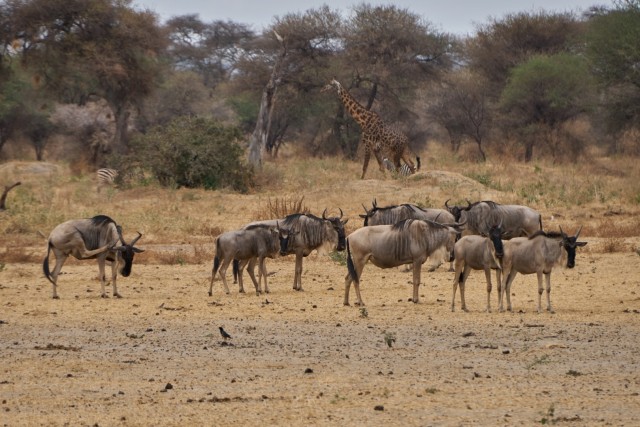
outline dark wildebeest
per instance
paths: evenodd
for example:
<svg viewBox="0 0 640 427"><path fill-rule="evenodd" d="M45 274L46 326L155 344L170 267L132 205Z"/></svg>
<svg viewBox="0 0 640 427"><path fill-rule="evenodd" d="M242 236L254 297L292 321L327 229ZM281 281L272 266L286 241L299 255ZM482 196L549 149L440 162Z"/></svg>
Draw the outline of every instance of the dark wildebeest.
<svg viewBox="0 0 640 427"><path fill-rule="evenodd" d="M463 311L467 311L464 293L465 291L465 284L471 270L484 270L487 284L487 298L486 311L491 312L490 301L490 295L492 287L491 278L491 269L496 270L496 279L498 288L500 291L501 281L501 260L504 253L502 241L502 231L500 223L499 225L490 227L488 235L470 235L464 236L456 242L454 249L455 259L455 270L451 308L452 312L455 311L455 296L458 285L460 290L461 307Z"/></svg>
<svg viewBox="0 0 640 427"><path fill-rule="evenodd" d="M400 221L407 219L415 219L428 220L441 223L450 224L455 223L455 217L448 211L444 209L432 208L424 208L411 204L394 205L385 207L379 207L375 199L372 201L372 208L369 210L363 205L366 214L359 216L364 219L364 226L383 225L392 225ZM442 263L442 259L432 261L428 271L434 271ZM453 266L450 262L450 271L453 271ZM449 256L450 260L453 257Z"/></svg>
<svg viewBox="0 0 640 427"><path fill-rule="evenodd" d="M550 276L554 266L562 263L563 259L567 259L566 268L574 268L575 264L576 248L585 246L587 242L577 242L582 226L574 236L570 237L560 229L560 233L539 231L528 237L519 237L504 242L504 254L502 262L503 270L503 278L502 289L499 288L500 296L500 305L499 310L503 312L503 296L506 292L507 310L512 311L510 297L512 283L517 273L526 274L537 273L538 285L538 313L542 312L541 305L541 299L543 291L543 274L546 280L547 311L553 312L550 300L550 293L551 289Z"/></svg>
<svg viewBox="0 0 640 427"><path fill-rule="evenodd" d="M110 260L112 264L112 278L113 296L121 297L116 288L117 267L121 258L124 264L120 271L123 277L129 277L135 253L144 252L134 246L141 236L140 232L129 245L123 240L121 227L113 220L107 216L99 215L92 218L72 220L60 224L53 229L48 239L47 254L43 262L43 270L45 277L53 284L53 298L57 300L57 278L67 257L71 255L80 260L87 259L98 259L99 273L101 284L101 294L103 298L107 297L105 290L105 261ZM56 266L51 274L49 270L49 255L52 250L56 258ZM123 245L116 246L119 240Z"/></svg>
<svg viewBox="0 0 640 427"><path fill-rule="evenodd" d="M218 270L226 292L229 295L229 289L225 278L228 265L234 260L239 260L242 269L246 263L250 263L248 271L258 295L262 292L261 283L264 277L265 292L269 293L265 261L266 257L272 258L285 253L289 239L286 229L279 229L277 222L275 227L263 224L252 225L242 229L223 233L216 239L216 249L209 292L210 297L212 293L212 287ZM260 275L257 282L253 269L257 259ZM245 293L241 274L238 278L239 292Z"/></svg>
<svg viewBox="0 0 640 427"><path fill-rule="evenodd" d="M455 216L455 221L466 223L465 235L472 234L488 234L490 225L493 224L502 223L503 235L503 239L507 240L516 237L529 236L542 229L542 222L541 215L533 209L526 206L518 205L503 205L490 201L484 201L472 203L467 200L468 206L448 206L448 199L444 205L450 213Z"/></svg>
<svg viewBox="0 0 640 427"><path fill-rule="evenodd" d="M303 291L301 281L303 257L307 257L313 250L334 250L343 251L345 248L345 235L344 226L348 220L342 221L343 213L340 208L340 217L327 217L325 208L321 218L315 216L311 214L292 214L283 219L281 226L287 229L291 234L287 250L287 254L296 254L293 290Z"/></svg>
<svg viewBox="0 0 640 427"><path fill-rule="evenodd" d="M389 268L411 263L413 267L413 294L412 301L416 304L419 300L419 292L421 265L438 250L452 251L458 232L458 228L463 224L444 224L423 220L407 219L392 225L379 225L360 228L349 235L347 239L347 261L348 273L345 279L345 292L344 305L349 305L349 292L351 283L354 283L357 299L357 305L364 306L359 287L361 274L368 261L381 268Z"/></svg>

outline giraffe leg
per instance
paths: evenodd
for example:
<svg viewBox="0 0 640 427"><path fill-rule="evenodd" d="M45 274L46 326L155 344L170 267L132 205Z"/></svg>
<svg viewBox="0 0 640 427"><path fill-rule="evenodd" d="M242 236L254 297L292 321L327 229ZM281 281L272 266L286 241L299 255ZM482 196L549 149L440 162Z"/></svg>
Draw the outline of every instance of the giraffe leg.
<svg viewBox="0 0 640 427"><path fill-rule="evenodd" d="M370 160L371 154L371 152L368 146L365 146L364 161L363 166L363 170L362 174L361 179L364 179L368 166Z"/></svg>
<svg viewBox="0 0 640 427"><path fill-rule="evenodd" d="M386 174L386 167L384 166L383 157L381 151L377 150L379 151L374 151L375 156L378 162L380 170L383 174L383 175Z"/></svg>

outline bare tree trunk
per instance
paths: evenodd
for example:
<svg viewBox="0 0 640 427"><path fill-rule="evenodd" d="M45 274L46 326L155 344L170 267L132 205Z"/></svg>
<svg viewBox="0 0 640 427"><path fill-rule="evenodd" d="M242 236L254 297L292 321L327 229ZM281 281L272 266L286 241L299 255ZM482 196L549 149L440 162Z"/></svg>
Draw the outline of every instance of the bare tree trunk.
<svg viewBox="0 0 640 427"><path fill-rule="evenodd" d="M5 187L4 191L0 197L0 211L4 211L6 209L5 202L6 204L6 199L9 191L15 187L21 185L21 182L17 182L10 186L5 186Z"/></svg>
<svg viewBox="0 0 640 427"><path fill-rule="evenodd" d="M281 52L275 63L269 80L263 91L256 126L251 136L249 144L248 161L255 169L262 169L262 153L266 146L268 136L270 129L272 113L273 112L275 95L280 82L279 76L281 65L287 55L286 45L283 40L276 32L276 36L281 43L282 47Z"/></svg>

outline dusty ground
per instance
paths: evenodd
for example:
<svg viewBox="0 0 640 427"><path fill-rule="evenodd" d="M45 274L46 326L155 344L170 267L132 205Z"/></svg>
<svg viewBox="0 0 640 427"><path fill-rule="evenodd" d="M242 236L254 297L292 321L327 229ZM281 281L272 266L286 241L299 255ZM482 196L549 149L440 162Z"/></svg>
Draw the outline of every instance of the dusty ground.
<svg viewBox="0 0 640 427"><path fill-rule="evenodd" d="M410 273L366 267L361 283L366 309L342 306L345 267L325 257L312 256L305 261L302 292L292 291L293 258L269 261L271 294L258 296L254 293L225 295L218 280L211 298L207 294L210 265L134 265L133 275L118 282L123 299L100 299L95 263L69 262L60 278L59 300L52 300L50 285L43 279L40 264L11 264L0 275L0 424L7 425L437 425L637 425L640 414L640 276L638 255L632 252L609 254L584 251L578 254L576 269L554 272L552 298L557 314L536 314L536 277L518 275L513 290L514 313L483 312L486 296L483 273L472 273L467 286L468 313L450 311L452 275L444 266L431 274L424 269L420 304L411 304ZM217 326L223 326L233 337L227 344L221 339ZM384 341L392 334L396 340L391 348ZM491 303L497 308L495 287Z"/></svg>
<svg viewBox="0 0 640 427"><path fill-rule="evenodd" d="M218 280L212 298L207 295L211 266L211 230L236 228L252 219L278 191L249 195L188 190L168 191L145 189L112 192L103 201L82 187L57 187L52 180L53 198L48 206L49 192L39 193L41 184L28 186L27 177L17 176L23 182L9 204L31 216L30 204L41 199L41 209L66 209L65 218L107 213L124 224L127 237L139 229L145 234L139 245L148 250L137 258L131 277L118 280L122 299L100 299L96 262L68 261L60 277L59 300L51 300L51 286L44 278L39 260L44 254L45 243L31 231L0 238L0 425L400 425L433 426L545 424L635 426L640 418L640 267L637 206L611 201L576 207L539 203L545 227L573 232L584 224L582 238L590 243L578 253L576 269L555 271L551 279L555 314L536 313L537 287L535 276L517 276L513 289L514 313L498 313L496 287L491 295L494 312L484 313L486 294L483 273L473 272L467 285L468 313L450 311L452 275L445 266L430 274L423 268L420 304L409 303L411 273L366 267L361 281L366 310L343 306L345 266L325 256L313 255L304 261L303 292L292 291L293 258L269 261L271 295L250 293L225 295ZM379 204L426 201L438 206L450 197L521 202L514 194L499 194L459 174L434 170L410 180L359 180L359 165L354 164L353 179L346 184L327 176L327 185L285 177L282 184L292 186L286 194L301 195L315 214L341 206L349 220L349 232L361 226L362 206L377 198ZM12 239L23 241L24 261L6 258L16 245ZM41 229L9 216L13 230ZM217 330L221 325L234 337L225 344ZM183 257L177 249L202 253ZM392 348L384 340L394 335Z"/></svg>

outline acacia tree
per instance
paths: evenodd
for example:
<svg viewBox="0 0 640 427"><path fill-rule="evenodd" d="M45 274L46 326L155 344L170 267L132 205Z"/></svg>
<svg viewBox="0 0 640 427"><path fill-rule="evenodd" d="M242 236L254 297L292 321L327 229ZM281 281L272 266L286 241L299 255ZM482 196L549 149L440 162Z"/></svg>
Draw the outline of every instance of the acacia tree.
<svg viewBox="0 0 640 427"><path fill-rule="evenodd" d="M549 141L562 124L582 113L588 111L592 104L593 82L583 57L563 53L551 56L535 56L527 62L513 69L509 82L501 95L501 106L508 121L508 126L518 132L525 146L524 161L529 162L533 157L533 148L538 141Z"/></svg>
<svg viewBox="0 0 640 427"><path fill-rule="evenodd" d="M638 65L640 61L640 0L628 0L626 1L617 1L614 9L601 11L593 15L589 23L589 28L587 36L587 53L592 66L592 71L603 85L605 97L604 103L605 115L608 131L618 133L632 127L640 127L640 71Z"/></svg>
<svg viewBox="0 0 640 427"><path fill-rule="evenodd" d="M317 74L327 66L329 57L335 50L335 43L340 20L339 14L326 6L316 9L311 9L302 14L289 14L277 19L270 29L258 40L252 54L253 60L251 64L245 62L246 67L240 69L248 71L244 80L245 84L257 76L261 76L262 96L256 125L250 140L248 160L255 167L261 167L262 153L273 133L274 115L289 108L300 108L300 103L309 102L309 91L318 87ZM292 87L298 102L278 102L277 91L283 84ZM289 128L284 116L280 116L278 121L279 131ZM255 58L262 58L262 67L255 69Z"/></svg>
<svg viewBox="0 0 640 427"><path fill-rule="evenodd" d="M136 105L153 90L159 78L159 58L166 45L166 38L156 22L156 15L149 11L137 11L130 7L131 0L7 0L8 12L11 18L12 34L19 36L22 41L21 52L23 61L35 71L48 89L61 101L83 103L91 96L97 96L107 101L113 113L116 126L114 144L116 151L125 151L127 142L127 131L130 109Z"/></svg>
<svg viewBox="0 0 640 427"><path fill-rule="evenodd" d="M170 42L169 53L176 69L181 70L187 69L195 72L202 76L204 85L213 88L222 82L227 81L237 68L237 64L247 53L247 46L255 37L254 32L249 29L247 25L230 21L217 20L210 23L203 22L195 15L175 16L166 22L166 28L169 33Z"/></svg>

